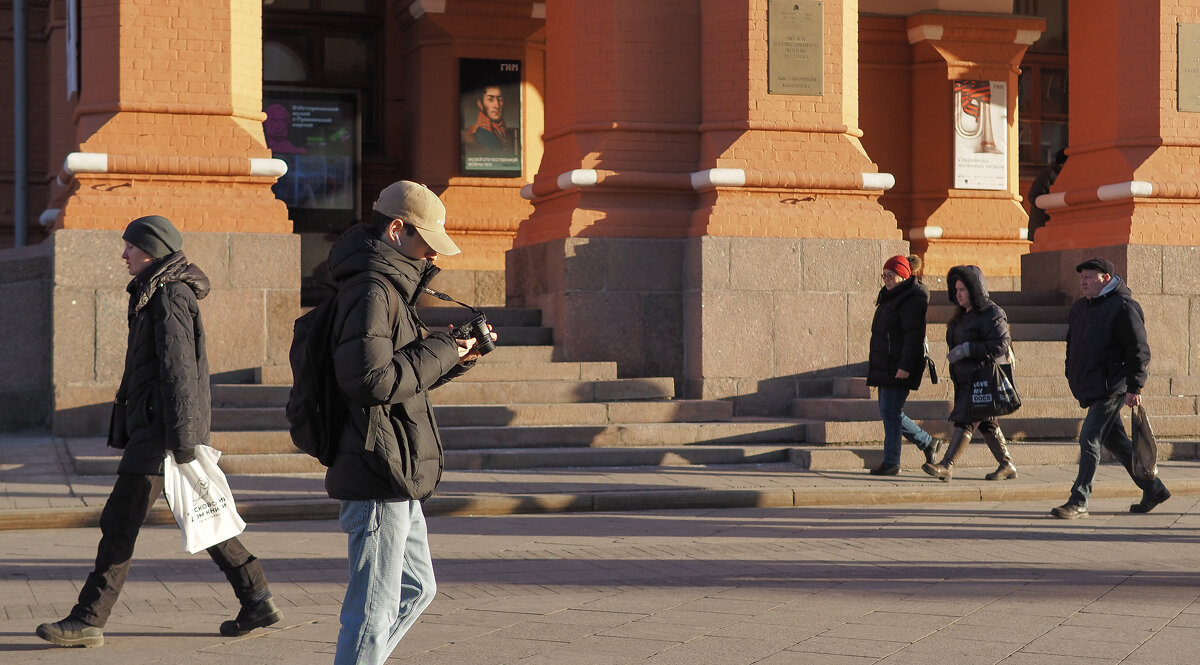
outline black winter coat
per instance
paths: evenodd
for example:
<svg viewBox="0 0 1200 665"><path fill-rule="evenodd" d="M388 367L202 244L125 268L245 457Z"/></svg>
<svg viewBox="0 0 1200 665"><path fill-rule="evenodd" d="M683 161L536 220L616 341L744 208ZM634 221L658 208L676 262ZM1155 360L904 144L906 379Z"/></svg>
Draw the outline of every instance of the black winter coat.
<svg viewBox="0 0 1200 665"><path fill-rule="evenodd" d="M209 294L209 280L197 266L188 263L182 252L175 252L149 265L131 281L127 288L130 294L128 311L129 331L124 373L117 395L117 404L124 404L124 432L110 433L109 445L124 449L118 472L161 476L163 458L167 451L181 450L190 451L197 444L209 444L211 401L204 329L197 301Z"/></svg>
<svg viewBox="0 0 1200 665"><path fill-rule="evenodd" d="M872 324L869 351L867 384L873 386L892 386L915 390L919 388L925 366L926 317L929 295L928 289L915 277L910 277L890 291L881 287ZM908 379L896 379L896 373L899 368L909 372Z"/></svg>
<svg viewBox="0 0 1200 665"><path fill-rule="evenodd" d="M948 272L947 281L950 302L957 305L955 293L956 285L960 280L965 284L970 295L971 309L960 307L947 326L946 340L949 350L965 343L969 345L969 356L950 365L950 374L954 384L954 404L948 420L958 423L970 422L968 414L973 377L978 367L989 359L1001 364L1007 363L1011 337L1006 314L1003 309L991 301L984 276L977 266L955 266Z"/></svg>
<svg viewBox="0 0 1200 665"><path fill-rule="evenodd" d="M333 356L338 385L349 407L349 417L339 441L339 453L326 475L325 486L331 498L351 500L390 499L424 499L430 496L440 480L444 463L443 447L428 397L429 391L466 370L459 360L457 343L445 332L427 333L412 307L422 286L438 271L431 262L406 258L371 233L369 227L361 225L349 230L332 246L328 262L331 277L339 283L334 324ZM377 279L351 279L364 272L376 273Z"/></svg>
<svg viewBox="0 0 1200 665"><path fill-rule="evenodd" d="M1095 298L1080 298L1070 309L1065 370L1072 393L1085 409L1094 402L1114 395L1128 393L1139 394L1147 381L1150 350L1146 335L1143 311L1126 285L1120 281L1111 291Z"/></svg>

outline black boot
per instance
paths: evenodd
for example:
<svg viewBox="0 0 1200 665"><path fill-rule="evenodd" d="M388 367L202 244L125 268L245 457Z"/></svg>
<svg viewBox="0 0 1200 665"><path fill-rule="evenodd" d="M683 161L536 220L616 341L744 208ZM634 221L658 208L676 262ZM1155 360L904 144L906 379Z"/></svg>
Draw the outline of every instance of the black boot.
<svg viewBox="0 0 1200 665"><path fill-rule="evenodd" d="M257 628L268 626L279 622L282 618L282 614L278 609L272 599L269 597L259 602L243 606L235 619L223 622L220 626L220 635L232 637L243 635Z"/></svg>
<svg viewBox="0 0 1200 665"><path fill-rule="evenodd" d="M59 646L72 647L98 647L103 645L104 641L102 629L85 623L73 617L68 617L56 622L40 624L36 629L36 633L40 638Z"/></svg>
<svg viewBox="0 0 1200 665"><path fill-rule="evenodd" d="M922 466L922 470L928 474L935 477L944 482L949 482L952 475L952 468L956 461L964 452L972 437L972 433L962 428L955 428L942 461L938 464L931 464L927 463Z"/></svg>
<svg viewBox="0 0 1200 665"><path fill-rule="evenodd" d="M1002 431L998 427L991 430L984 430L982 434L985 441L999 465L995 471L985 475L985 480L1004 480L1017 478L1017 471L1012 462Z"/></svg>

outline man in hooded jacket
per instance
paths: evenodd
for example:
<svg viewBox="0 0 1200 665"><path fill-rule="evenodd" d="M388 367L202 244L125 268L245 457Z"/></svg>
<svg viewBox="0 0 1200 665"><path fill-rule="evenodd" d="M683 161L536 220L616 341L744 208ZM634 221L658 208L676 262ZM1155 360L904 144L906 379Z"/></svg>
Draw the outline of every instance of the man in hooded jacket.
<svg viewBox="0 0 1200 665"><path fill-rule="evenodd" d="M127 287L129 332L124 372L116 397L107 445L123 450L115 484L100 516L101 534L94 569L88 576L68 617L38 626L36 635L58 646L93 647L104 644L103 629L124 585L140 529L163 486L163 460L168 451L180 465L195 459L194 446L209 443L211 405L205 335L197 301L209 295L210 281L197 265L189 263L181 249L183 238L166 217L151 215L132 220L122 235L126 245L122 255L132 279ZM274 603L260 562L235 537L206 549L209 555L226 576L242 606L237 618L221 623L220 634L233 637L279 622L283 616Z"/></svg>
<svg viewBox="0 0 1200 665"><path fill-rule="evenodd" d="M1112 262L1103 258L1092 258L1078 265L1082 297L1072 305L1069 317L1065 371L1073 395L1088 412L1083 421L1079 440L1081 449L1079 470L1067 503L1050 510L1053 516L1063 519L1076 519L1088 515L1088 502L1102 446L1109 449L1124 466L1143 493L1142 500L1130 506L1131 513L1147 513L1170 497L1170 493L1159 478L1147 480L1134 477L1132 471L1133 444L1126 434L1120 415L1122 406L1141 405L1141 391L1147 381L1150 356L1141 306L1132 298L1131 290L1116 273Z"/></svg>
<svg viewBox="0 0 1200 665"><path fill-rule="evenodd" d="M372 223L351 228L332 246L328 261L331 276L337 283L333 336L333 362L339 388L347 405L347 419L339 441L338 452L324 480L329 496L341 501L340 525L348 535L349 576L342 612L334 665L382 664L434 597L436 586L421 502L432 494L443 471L443 450L428 392L462 373L478 358L473 339L455 339L447 332L427 332L417 315L414 305L438 270L433 263L439 254L452 255L461 252L445 232L445 207L434 193L419 183L399 181L383 189L375 203Z"/></svg>

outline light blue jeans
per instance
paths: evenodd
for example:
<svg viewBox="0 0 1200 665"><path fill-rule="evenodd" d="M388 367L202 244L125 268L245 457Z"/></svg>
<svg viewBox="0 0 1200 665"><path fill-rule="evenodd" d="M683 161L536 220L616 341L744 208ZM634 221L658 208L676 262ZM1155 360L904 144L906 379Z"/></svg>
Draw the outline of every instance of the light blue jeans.
<svg viewBox="0 0 1200 665"><path fill-rule="evenodd" d="M340 522L343 531L348 534L349 579L340 616L341 623L334 665L380 665L385 662L399 642L434 598L436 586L429 547L427 529L420 502L411 500L341 501Z"/></svg>

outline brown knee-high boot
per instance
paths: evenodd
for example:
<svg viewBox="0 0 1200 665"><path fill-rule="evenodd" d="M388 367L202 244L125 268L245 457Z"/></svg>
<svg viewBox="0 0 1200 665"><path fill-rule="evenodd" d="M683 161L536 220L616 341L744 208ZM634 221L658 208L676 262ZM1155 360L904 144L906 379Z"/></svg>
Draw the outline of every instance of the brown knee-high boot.
<svg viewBox="0 0 1200 665"><path fill-rule="evenodd" d="M935 477L944 482L949 482L952 475L952 468L956 461L965 451L972 437L972 432L962 428L955 428L942 461L936 465L927 463L922 466L922 470L928 474Z"/></svg>
<svg viewBox="0 0 1200 665"><path fill-rule="evenodd" d="M982 434L985 441L993 455L999 464L998 468L993 472L985 475L986 480L1004 480L1017 478L1017 471L1011 459L1002 430L997 427L990 430L984 430Z"/></svg>

